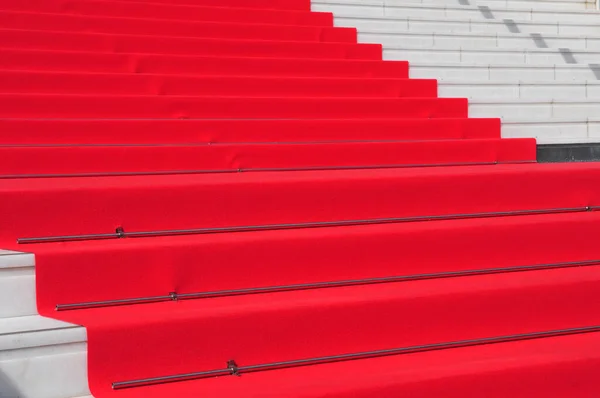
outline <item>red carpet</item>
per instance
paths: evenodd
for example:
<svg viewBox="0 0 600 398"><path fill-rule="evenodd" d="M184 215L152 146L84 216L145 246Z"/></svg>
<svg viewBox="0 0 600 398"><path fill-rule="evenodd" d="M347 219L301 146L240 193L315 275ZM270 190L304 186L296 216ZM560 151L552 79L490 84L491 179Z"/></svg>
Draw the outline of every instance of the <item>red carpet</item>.
<svg viewBox="0 0 600 398"><path fill-rule="evenodd" d="M600 164L536 164L534 139L501 139L499 119L469 119L467 99L438 98L436 80L410 79L407 62L382 61L381 45L357 44L355 29L334 28L332 14L311 12L307 0L7 0L0 4L0 182L0 247L35 252L38 308L42 314L87 327L89 387L95 397L399 397L595 397L600 343L600 249L595 241L600 220Z"/></svg>

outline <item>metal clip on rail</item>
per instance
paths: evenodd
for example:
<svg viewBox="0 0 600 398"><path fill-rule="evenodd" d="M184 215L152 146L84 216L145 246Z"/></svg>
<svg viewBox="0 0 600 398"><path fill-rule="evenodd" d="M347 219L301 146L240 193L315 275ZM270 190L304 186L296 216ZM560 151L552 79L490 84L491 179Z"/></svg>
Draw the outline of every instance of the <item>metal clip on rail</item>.
<svg viewBox="0 0 600 398"><path fill-rule="evenodd" d="M229 360L227 363L227 367L232 375L235 376L241 376L238 365L236 363L234 360Z"/></svg>

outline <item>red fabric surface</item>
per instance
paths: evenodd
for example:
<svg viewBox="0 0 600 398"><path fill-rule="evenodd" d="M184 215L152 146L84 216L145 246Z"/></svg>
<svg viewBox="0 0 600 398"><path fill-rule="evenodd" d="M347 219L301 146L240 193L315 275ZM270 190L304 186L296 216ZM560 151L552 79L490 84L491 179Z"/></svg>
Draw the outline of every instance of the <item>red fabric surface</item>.
<svg viewBox="0 0 600 398"><path fill-rule="evenodd" d="M593 206L600 206L600 189L595 182L600 177L600 165L592 164L499 165L491 167L470 166L466 167L347 170L181 175L5 180L1 186L0 216L7 228L1 231L1 240L10 242L19 237L100 233L111 233L120 225L130 232L198 228L226 227L368 219L394 217L419 217L514 211L524 211Z"/></svg>
<svg viewBox="0 0 600 398"><path fill-rule="evenodd" d="M52 93L77 94L138 95L178 95L271 97L275 96L298 97L372 97L387 98L410 97L437 98L437 81L428 79L318 78L261 77L175 76L171 75L74 73L6 71L0 71L0 92L9 93Z"/></svg>
<svg viewBox="0 0 600 398"><path fill-rule="evenodd" d="M560 263L572 261L600 260L600 249L594 243L600 212L461 220L447 220L428 223L394 224L205 235L43 244L35 246L38 253L37 274L39 308L48 316L58 316L53 310L57 304L64 304L165 295L170 292L189 293L383 277L419 275L448 272ZM68 281L69 289L65 290L59 281ZM204 300L206 306L213 300Z"/></svg>
<svg viewBox="0 0 600 398"><path fill-rule="evenodd" d="M158 3L132 2L105 0L3 0L0 9L51 13L56 12L68 14L142 18L170 19L194 21L224 21L238 23L258 23L282 25L333 26L333 14L325 13L302 11L271 10L244 8L212 7Z"/></svg>
<svg viewBox="0 0 600 398"><path fill-rule="evenodd" d="M224 76L228 75L247 76L338 77L375 77L408 78L408 63L404 61L349 60L290 58L265 58L257 57L235 58L191 56L186 55L120 54L96 52L77 52L7 49L0 49L0 66L7 70L76 71L120 73L153 73Z"/></svg>
<svg viewBox="0 0 600 398"><path fill-rule="evenodd" d="M329 168L412 165L459 164L480 162L485 163L513 161L531 161L535 159L535 141L530 139L493 140L468 140L389 142L311 144L233 144L190 146L128 146L30 147L0 147L0 176L31 174L63 174L171 171L261 169L286 168ZM32 159L24 165L22 159Z"/></svg>
<svg viewBox="0 0 600 398"><path fill-rule="evenodd" d="M0 39L6 48L75 51L128 52L217 56L236 56L240 57L253 56L279 58L353 59L382 60L382 47L378 44L315 42L260 40L247 40L233 39L156 36L136 35L124 35L97 33L79 33L52 31L36 31L12 29L0 29Z"/></svg>
<svg viewBox="0 0 600 398"><path fill-rule="evenodd" d="M310 10L310 0L254 0L250 1L246 0L125 0L127 1L145 3L159 3L170 4L195 5L221 7L257 8L264 9L279 9L302 10Z"/></svg>
<svg viewBox="0 0 600 398"><path fill-rule="evenodd" d="M222 22L208 22L178 21L159 19L147 19L116 17L98 17L83 15L71 15L47 13L39 13L0 11L0 24L3 28L57 31L88 32L141 35L215 38L233 38L251 40L312 41L357 43L356 29L324 26L300 26L294 25L286 26L263 24L241 24Z"/></svg>
<svg viewBox="0 0 600 398"><path fill-rule="evenodd" d="M600 212L572 210L600 205L599 164L544 165L522 164L439 167L445 163L493 162L510 163L535 160L535 139L502 140L499 119L469 119L467 99L438 98L436 81L408 79L408 62L383 62L380 44L357 44L355 29L334 28L331 13L311 13L308 0L3 0L0 9L0 175L0 246L36 253L37 300L40 313L87 327L89 383L95 398L180 397L478 397L593 397L596 392L599 334L575 335L318 365L113 391L112 382L224 368L230 359L243 366L279 361L599 325L600 250L595 241ZM458 217L446 220L196 235L17 245L16 238L113 232L121 225L127 232L429 216ZM57 311L55 305L105 300L398 276L412 280L346 286ZM5 178L15 174L149 172L198 169L335 167L364 166L359 170L330 170L43 178ZM546 214L465 218L468 214L540 210ZM512 267L558 264L562 266L508 273ZM434 167L367 168L391 164Z"/></svg>
<svg viewBox="0 0 600 398"><path fill-rule="evenodd" d="M397 119L381 120L376 119L298 120L99 120L0 119L0 142L6 145L65 144L164 144L266 142L321 142L336 141L435 140L500 138L500 119Z"/></svg>
<svg viewBox="0 0 600 398"><path fill-rule="evenodd" d="M88 326L90 379L92 391L103 394L110 393L110 385L96 381L121 381L223 368L227 360L234 358L240 366L347 353L533 332L600 324L600 314L596 310L600 304L596 289L600 281L600 267L580 268L428 280L402 284L386 284L222 298L210 301L196 300L97 309L64 314L64 319Z"/></svg>
<svg viewBox="0 0 600 398"><path fill-rule="evenodd" d="M138 96L39 94L0 94L0 117L29 118L33 117L42 118L161 118L260 119L310 118L319 119L344 118L358 119L365 118L457 118L466 117L468 112L466 99L443 98L401 98L397 99L363 98L280 97L276 98L166 96Z"/></svg>
<svg viewBox="0 0 600 398"><path fill-rule="evenodd" d="M416 354L304 367L243 375L242 377L223 377L183 383L168 384L147 388L124 390L113 395L124 398L164 397L170 395L192 398L200 391L206 397L240 396L277 398L282 397L305 398L319 396L342 398L370 398L374 396L389 397L407 396L413 398L447 397L452 398L477 397L502 398L510 397L527 398L540 396L558 398L570 397L585 398L596 398L597 370L600 365L598 355L600 343L600 333L552 338L420 353Z"/></svg>

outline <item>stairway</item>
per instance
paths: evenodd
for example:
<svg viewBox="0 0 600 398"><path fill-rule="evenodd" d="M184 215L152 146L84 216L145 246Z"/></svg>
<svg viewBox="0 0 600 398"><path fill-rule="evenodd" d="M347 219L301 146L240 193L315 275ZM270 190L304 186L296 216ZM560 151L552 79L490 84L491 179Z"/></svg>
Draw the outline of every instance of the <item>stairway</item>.
<svg viewBox="0 0 600 398"><path fill-rule="evenodd" d="M504 137L535 137L540 144L600 143L600 119L597 114L600 98L600 29L598 25L600 14L595 9L595 3L587 0L422 0L314 0L313 10L334 12L336 26L349 26L358 28L360 42L384 44L384 59L411 61L411 78L439 78L439 94L443 97L466 97L470 99L470 115L476 117L502 117Z"/></svg>
<svg viewBox="0 0 600 398"><path fill-rule="evenodd" d="M6 0L0 6L0 247L13 251L0 252L0 344L0 373L0 392L31 398L70 398L91 393L96 398L209 397L467 397L595 397L600 343L600 266L596 229L600 221L600 164L536 164L534 138L501 138L499 118L510 108L465 99L458 97L441 98L437 95L452 85L414 76L423 65L382 59L382 45L359 43L353 27L333 27L333 14L312 11L309 0ZM356 8L368 26L382 6L362 1L358 5L316 3L312 8L333 7L337 15ZM423 3L413 7L449 12L455 8ZM518 111L528 113L531 107L518 99ZM534 121L553 123L555 119L538 114ZM18 370L30 366L39 369L24 376ZM429 70L444 69L433 60ZM409 31L401 41L418 36ZM469 118L487 112L488 118Z"/></svg>

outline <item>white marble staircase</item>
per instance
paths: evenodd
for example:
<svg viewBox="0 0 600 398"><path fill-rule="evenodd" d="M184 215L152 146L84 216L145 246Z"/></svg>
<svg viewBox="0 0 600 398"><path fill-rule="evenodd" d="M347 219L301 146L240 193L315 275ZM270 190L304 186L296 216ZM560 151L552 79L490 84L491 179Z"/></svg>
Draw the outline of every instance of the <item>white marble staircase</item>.
<svg viewBox="0 0 600 398"><path fill-rule="evenodd" d="M470 114L474 117L502 117L504 125L503 132L504 137L536 137L539 143L577 143L600 142L600 14L595 8L595 2L583 0L313 0L312 10L334 12L336 26L358 27L360 42L383 43L385 59L403 59L411 62L411 78L438 78L440 97L466 97L471 99Z"/></svg>
<svg viewBox="0 0 600 398"><path fill-rule="evenodd" d="M35 260L32 254L0 250L0 398L68 398L90 396L87 382L86 345L86 332L84 328L43 317L37 314L35 299Z"/></svg>

